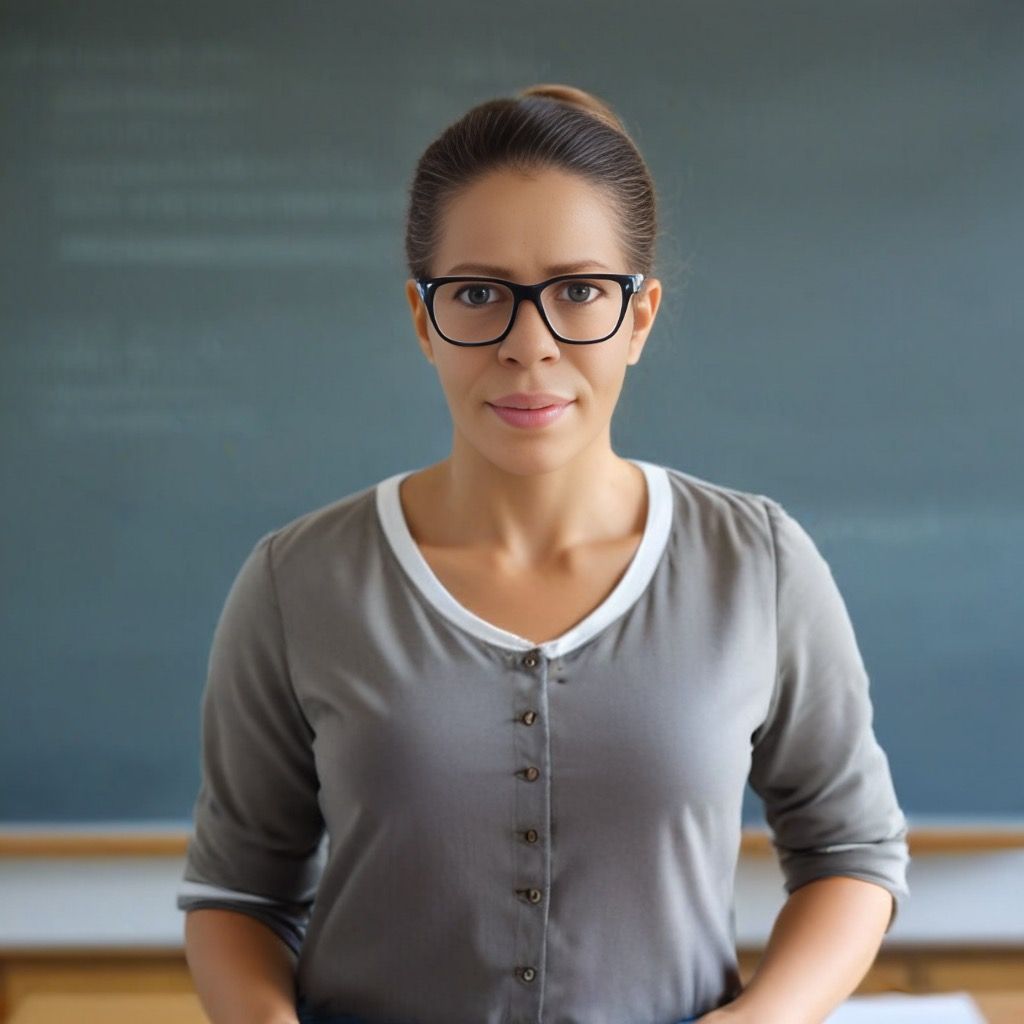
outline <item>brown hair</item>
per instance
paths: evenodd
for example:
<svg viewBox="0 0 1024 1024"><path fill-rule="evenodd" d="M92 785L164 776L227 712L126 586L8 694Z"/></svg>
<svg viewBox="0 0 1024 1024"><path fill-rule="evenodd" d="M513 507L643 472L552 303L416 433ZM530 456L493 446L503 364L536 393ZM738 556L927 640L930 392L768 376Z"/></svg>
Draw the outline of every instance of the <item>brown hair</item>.
<svg viewBox="0 0 1024 1024"><path fill-rule="evenodd" d="M618 215L618 238L628 264L623 272L652 274L657 233L655 188L646 163L618 116L606 103L579 88L557 84L537 84L521 90L513 97L492 99L474 106L430 143L418 161L410 187L405 240L406 261L412 277L429 276L445 207L458 191L488 171L508 168L526 173L545 168L555 168L578 174L606 192Z"/></svg>

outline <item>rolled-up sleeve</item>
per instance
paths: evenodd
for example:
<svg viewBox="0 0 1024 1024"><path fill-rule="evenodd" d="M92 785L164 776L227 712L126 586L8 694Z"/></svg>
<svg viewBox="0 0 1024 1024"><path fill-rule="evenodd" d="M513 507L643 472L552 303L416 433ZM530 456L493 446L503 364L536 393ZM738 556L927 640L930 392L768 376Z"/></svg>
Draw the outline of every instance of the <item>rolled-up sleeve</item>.
<svg viewBox="0 0 1024 1024"><path fill-rule="evenodd" d="M846 607L829 566L806 531L777 501L764 499L774 541L776 575L777 673L768 715L752 736L751 786L762 799L788 893L817 878L839 875L864 879L886 888L894 898L887 933L909 893L906 878L909 860L906 820L897 800L888 759L874 735L868 677Z"/></svg>
<svg viewBox="0 0 1024 1024"><path fill-rule="evenodd" d="M297 699L289 676L285 632L274 588L271 532L257 541L234 580L214 632L201 708L201 782L193 810L193 830L188 842L184 872L175 900L179 910L221 907L245 913L265 923L298 953L322 869L324 824L318 800L319 786L312 745L313 731Z"/></svg>

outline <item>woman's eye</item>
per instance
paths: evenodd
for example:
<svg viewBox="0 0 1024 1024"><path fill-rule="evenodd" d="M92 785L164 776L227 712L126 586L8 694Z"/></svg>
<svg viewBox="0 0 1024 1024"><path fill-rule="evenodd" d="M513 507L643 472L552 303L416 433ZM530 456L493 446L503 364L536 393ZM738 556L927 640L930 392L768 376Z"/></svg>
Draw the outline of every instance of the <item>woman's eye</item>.
<svg viewBox="0 0 1024 1024"><path fill-rule="evenodd" d="M591 293L600 292L600 290L595 284L587 282L571 282L566 285L566 291L572 302L581 304L587 301L591 301L597 296Z"/></svg>
<svg viewBox="0 0 1024 1024"><path fill-rule="evenodd" d="M489 286L483 285L471 285L460 289L457 298L468 295L473 297L465 304L472 305L479 305L486 304L486 294L492 290Z"/></svg>

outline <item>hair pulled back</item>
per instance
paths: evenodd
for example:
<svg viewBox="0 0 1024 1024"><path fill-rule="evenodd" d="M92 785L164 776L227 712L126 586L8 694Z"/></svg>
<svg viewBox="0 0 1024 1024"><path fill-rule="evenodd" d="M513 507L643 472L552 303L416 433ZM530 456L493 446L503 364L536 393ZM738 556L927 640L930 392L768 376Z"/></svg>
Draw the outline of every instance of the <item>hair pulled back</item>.
<svg viewBox="0 0 1024 1024"><path fill-rule="evenodd" d="M645 161L618 116L605 102L576 87L559 84L537 84L521 90L514 96L493 99L478 104L449 126L427 147L417 163L409 191L405 246L408 267L412 277L431 276L445 206L459 191L490 170L509 169L528 173L550 168L575 173L605 192L617 213L618 240L627 262L624 272L652 275L657 232L655 187Z"/></svg>

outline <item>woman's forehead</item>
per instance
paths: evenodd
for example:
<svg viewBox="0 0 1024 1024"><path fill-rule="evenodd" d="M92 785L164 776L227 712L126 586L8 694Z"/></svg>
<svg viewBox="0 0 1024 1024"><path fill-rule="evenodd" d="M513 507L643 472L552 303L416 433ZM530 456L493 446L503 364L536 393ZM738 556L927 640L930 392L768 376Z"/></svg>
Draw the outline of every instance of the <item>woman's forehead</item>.
<svg viewBox="0 0 1024 1024"><path fill-rule="evenodd" d="M604 193L578 176L549 171L527 178L510 172L492 173L468 186L450 200L441 218L435 265L435 274L461 273L450 268L467 264L546 274L548 268L587 264L583 270L609 268L618 273L622 262L614 210ZM574 270L558 269L553 273L570 273Z"/></svg>

